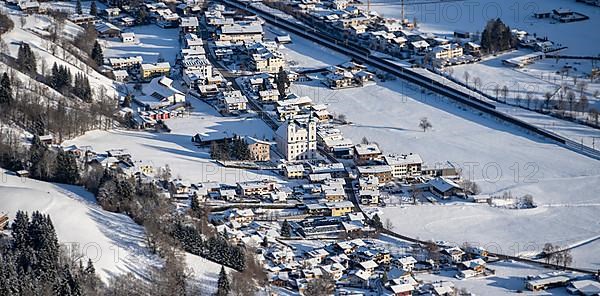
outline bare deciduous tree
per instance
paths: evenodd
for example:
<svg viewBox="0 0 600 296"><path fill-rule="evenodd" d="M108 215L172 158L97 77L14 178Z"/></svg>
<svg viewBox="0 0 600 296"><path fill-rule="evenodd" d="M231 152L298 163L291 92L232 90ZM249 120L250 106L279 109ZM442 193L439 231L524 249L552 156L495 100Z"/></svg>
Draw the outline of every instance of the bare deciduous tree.
<svg viewBox="0 0 600 296"><path fill-rule="evenodd" d="M422 117L420 121L419 126L423 131L424 132L428 131L426 130L432 128L432 124L428 121L427 117Z"/></svg>

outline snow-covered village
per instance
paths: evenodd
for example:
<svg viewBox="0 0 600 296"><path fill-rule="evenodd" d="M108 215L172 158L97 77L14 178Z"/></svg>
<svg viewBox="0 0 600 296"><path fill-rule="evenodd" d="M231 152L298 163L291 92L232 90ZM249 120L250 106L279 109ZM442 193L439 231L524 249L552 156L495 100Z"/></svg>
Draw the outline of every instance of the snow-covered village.
<svg viewBox="0 0 600 296"><path fill-rule="evenodd" d="M458 0L98 0L88 1L0 0L0 295L219 295L367 295L600 295L600 0Z"/></svg>

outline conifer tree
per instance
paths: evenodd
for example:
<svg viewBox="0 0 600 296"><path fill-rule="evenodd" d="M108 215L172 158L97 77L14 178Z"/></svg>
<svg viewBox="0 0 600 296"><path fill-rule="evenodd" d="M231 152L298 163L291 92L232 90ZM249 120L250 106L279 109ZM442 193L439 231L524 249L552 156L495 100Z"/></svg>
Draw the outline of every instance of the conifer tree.
<svg viewBox="0 0 600 296"><path fill-rule="evenodd" d="M218 284L218 289L216 295L217 296L225 296L229 295L230 289L230 285L228 277L226 272L223 266L222 267L219 275Z"/></svg>
<svg viewBox="0 0 600 296"><path fill-rule="evenodd" d="M23 250L27 246L28 242L28 232L29 218L27 213L22 211L17 211L14 221L11 226L11 233L14 240L14 244L15 248L19 250Z"/></svg>
<svg viewBox="0 0 600 296"><path fill-rule="evenodd" d="M92 1L90 8L90 10L89 14L95 16L97 16L98 13L97 8L96 1Z"/></svg>
<svg viewBox="0 0 600 296"><path fill-rule="evenodd" d="M76 5L76 13L79 14L83 14L82 5L81 0L77 0Z"/></svg>
<svg viewBox="0 0 600 296"><path fill-rule="evenodd" d="M93 263L91 259L88 259L87 265L85 269L84 270L86 273L91 274L95 274L95 266L94 268Z"/></svg>
<svg viewBox="0 0 600 296"><path fill-rule="evenodd" d="M1 79L0 80L0 108L4 108L5 106L9 106L11 105L13 100L11 83L8 74L4 72Z"/></svg>
<svg viewBox="0 0 600 296"><path fill-rule="evenodd" d="M70 184L76 184L79 182L80 176L76 160L74 156L65 152L61 150L57 156L56 162L56 166L54 176L56 182Z"/></svg>
<svg viewBox="0 0 600 296"><path fill-rule="evenodd" d="M36 74L37 65L35 57L28 43L22 42L19 48L17 58L17 65L19 69L25 73L32 75Z"/></svg>
<svg viewBox="0 0 600 296"><path fill-rule="evenodd" d="M281 230L281 235L285 237L291 237L291 226L288 221L289 220L285 219L282 225Z"/></svg>
<svg viewBox="0 0 600 296"><path fill-rule="evenodd" d="M97 66L101 66L104 62L104 60L103 51L101 46L97 40L96 40L93 46L91 54L91 57L95 62Z"/></svg>
<svg viewBox="0 0 600 296"><path fill-rule="evenodd" d="M288 76L286 72L283 68L284 67L280 67L278 72L276 76L276 85L282 99L285 95L287 89L290 85L290 80L289 82Z"/></svg>

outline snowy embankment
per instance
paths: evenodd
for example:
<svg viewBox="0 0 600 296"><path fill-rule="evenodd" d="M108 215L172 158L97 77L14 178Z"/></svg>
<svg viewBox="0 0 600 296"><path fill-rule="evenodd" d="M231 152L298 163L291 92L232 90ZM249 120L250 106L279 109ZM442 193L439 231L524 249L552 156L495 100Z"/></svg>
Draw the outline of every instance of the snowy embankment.
<svg viewBox="0 0 600 296"><path fill-rule="evenodd" d="M0 170L0 211L6 212L12 220L17 210L22 210L30 213L37 210L50 215L52 219L60 243L69 249L81 252L84 263L89 258L93 261L99 276L106 282L113 276L130 272L141 277L146 276L150 266L161 266L161 259L149 253L145 246L145 233L143 227L134 223L127 215L108 212L103 210L96 204L94 196L81 187L43 182L25 178L19 178L4 170Z"/></svg>

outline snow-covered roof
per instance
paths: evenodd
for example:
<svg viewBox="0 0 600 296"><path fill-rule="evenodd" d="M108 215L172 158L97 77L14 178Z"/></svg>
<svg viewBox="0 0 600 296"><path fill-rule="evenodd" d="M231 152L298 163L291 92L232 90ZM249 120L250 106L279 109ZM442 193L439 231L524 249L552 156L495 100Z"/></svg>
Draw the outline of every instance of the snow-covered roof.
<svg viewBox="0 0 600 296"><path fill-rule="evenodd" d="M235 90L231 91L225 91L221 93L221 99L227 104L232 104L247 103L248 101L246 97L238 90Z"/></svg>
<svg viewBox="0 0 600 296"><path fill-rule="evenodd" d="M453 181L442 177L438 177L436 178L431 180L427 183L430 185L440 192L446 192L454 188L460 188L460 186Z"/></svg>
<svg viewBox="0 0 600 296"><path fill-rule="evenodd" d="M168 98L175 95L184 95L182 92L176 89L172 86L173 80L165 76L157 77L151 80L152 81L148 84L143 85L142 92L147 95L155 98L161 100L164 98Z"/></svg>
<svg viewBox="0 0 600 296"><path fill-rule="evenodd" d="M409 292L414 290L414 287L410 284L402 284L398 285L394 285L390 286L390 289L395 293L404 293Z"/></svg>
<svg viewBox="0 0 600 296"><path fill-rule="evenodd" d="M359 144L355 145L355 152L359 155L382 154L377 144L373 143L371 144Z"/></svg>
<svg viewBox="0 0 600 296"><path fill-rule="evenodd" d="M221 33L224 34L262 34L263 32L262 27L263 26L258 23L251 22L249 23L245 23L237 22L233 24L229 24L221 27Z"/></svg>
<svg viewBox="0 0 600 296"><path fill-rule="evenodd" d="M423 161L419 154L416 154L410 153L408 154L392 154L384 156L384 159L387 164L393 166L405 165L412 164L421 164L424 162Z"/></svg>
<svg viewBox="0 0 600 296"><path fill-rule="evenodd" d="M198 27L199 25L199 23L197 17L181 17L180 20L180 26L183 27Z"/></svg>
<svg viewBox="0 0 600 296"><path fill-rule="evenodd" d="M360 174L375 174L379 173L390 172L392 171L392 167L388 165L375 165L371 166L358 166L357 168Z"/></svg>

